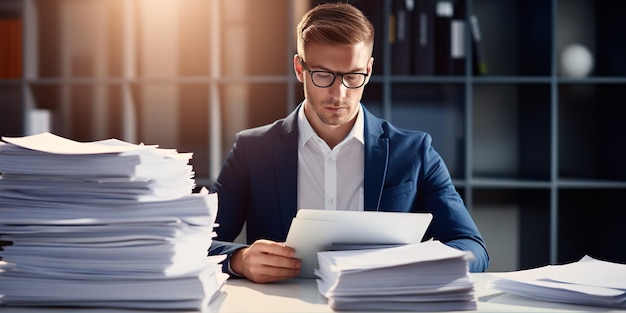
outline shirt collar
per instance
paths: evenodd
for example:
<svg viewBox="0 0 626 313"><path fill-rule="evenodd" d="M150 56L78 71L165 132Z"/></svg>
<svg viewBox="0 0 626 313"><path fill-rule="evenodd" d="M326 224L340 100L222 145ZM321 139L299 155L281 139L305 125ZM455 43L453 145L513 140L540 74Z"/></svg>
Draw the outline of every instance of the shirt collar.
<svg viewBox="0 0 626 313"><path fill-rule="evenodd" d="M305 115L304 110L304 105L301 105L299 109L298 116L299 143L299 147L303 147L309 139L317 135L308 121ZM352 128L343 141L353 138L364 144L364 125L363 110L361 104L359 103L358 111L357 116L355 123Z"/></svg>

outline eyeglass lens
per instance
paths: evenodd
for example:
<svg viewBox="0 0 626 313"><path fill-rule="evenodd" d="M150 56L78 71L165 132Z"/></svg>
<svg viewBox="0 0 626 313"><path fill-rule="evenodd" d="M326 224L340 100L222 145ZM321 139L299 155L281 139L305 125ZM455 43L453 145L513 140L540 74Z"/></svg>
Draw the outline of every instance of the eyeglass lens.
<svg viewBox="0 0 626 313"><path fill-rule="evenodd" d="M331 72L319 71L314 71L310 73L314 84L320 87L327 87L331 86L334 82L337 76L341 78L343 85L349 88L356 88L361 87L364 83L365 79L365 75L357 73L337 74Z"/></svg>

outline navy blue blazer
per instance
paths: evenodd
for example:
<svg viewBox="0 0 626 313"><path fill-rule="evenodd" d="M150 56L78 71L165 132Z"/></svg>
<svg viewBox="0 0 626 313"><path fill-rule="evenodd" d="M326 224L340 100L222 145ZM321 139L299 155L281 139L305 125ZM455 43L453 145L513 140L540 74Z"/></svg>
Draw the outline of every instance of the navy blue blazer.
<svg viewBox="0 0 626 313"><path fill-rule="evenodd" d="M434 217L424 238L433 238L453 247L472 252L476 259L470 263L470 271L477 272L487 270L489 259L485 244L474 222L451 181L450 174L441 157L432 147L430 135L424 132L401 129L375 116L363 107L365 136L364 185L364 209L375 211L430 212ZM218 193L217 235L209 250L209 255L224 254L230 255L243 245L232 243L246 223L248 245L258 239L267 239L279 242L285 241L291 222L297 211L298 134L297 113L300 106L289 115L271 124L238 132L234 145L227 156L217 180L211 190Z"/></svg>

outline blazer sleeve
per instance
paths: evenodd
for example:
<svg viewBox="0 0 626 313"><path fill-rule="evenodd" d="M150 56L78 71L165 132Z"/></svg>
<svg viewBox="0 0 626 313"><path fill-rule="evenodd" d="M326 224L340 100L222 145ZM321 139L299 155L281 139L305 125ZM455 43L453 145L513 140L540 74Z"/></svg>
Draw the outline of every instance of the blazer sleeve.
<svg viewBox="0 0 626 313"><path fill-rule="evenodd" d="M476 225L453 184L448 170L442 158L431 145L431 136L425 135L423 143L423 162L421 178L418 184L418 211L430 211L433 215L433 220L426 235L458 249L472 252L475 258L469 265L470 272L482 272L486 270L489 264L489 257L485 243Z"/></svg>
<svg viewBox="0 0 626 313"><path fill-rule="evenodd" d="M208 253L208 255L214 255L225 254L226 258L223 262L223 272L228 272L228 264L233 253L247 245L231 242L238 236L242 229L245 222L245 214L246 198L242 193L245 186L245 177L240 158L236 140L232 148L226 157L218 178L214 185L211 188L211 192L217 192L219 209L216 222L218 224L216 228L217 237L211 243Z"/></svg>
<svg viewBox="0 0 626 313"><path fill-rule="evenodd" d="M280 241L285 239L289 225L284 224L283 220L290 220L295 214L296 208L295 193L290 195L294 201L286 201L293 204L292 208L281 208L281 194L291 194L290 190L279 183L278 171L288 171L282 175L296 180L297 160L297 149L294 154L283 153L275 150L297 144L297 134L288 140L283 141L281 121L271 125L242 131L237 134L233 146L227 155L218 177L210 191L218 193L218 209L216 221L218 225L215 229L217 235L209 250L209 255L226 254L227 258L225 265L229 262L233 252L246 246L233 242L240 233L245 225L248 245L259 239ZM294 166L287 166L288 161L284 163L285 155L290 155L289 160L293 159Z"/></svg>

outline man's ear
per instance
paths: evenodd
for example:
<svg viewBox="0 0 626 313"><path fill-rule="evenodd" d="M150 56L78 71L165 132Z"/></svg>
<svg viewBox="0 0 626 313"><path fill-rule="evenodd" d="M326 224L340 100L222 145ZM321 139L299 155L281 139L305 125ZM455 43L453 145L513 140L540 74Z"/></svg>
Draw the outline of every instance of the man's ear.
<svg viewBox="0 0 626 313"><path fill-rule="evenodd" d="M374 57L370 57L367 67L367 71L368 75L366 79L366 84L367 84L372 76L373 67Z"/></svg>
<svg viewBox="0 0 626 313"><path fill-rule="evenodd" d="M295 53L293 60L294 71L297 78L299 82L303 83L304 82L303 75L304 75L303 72L304 70L302 65L299 60L299 56L296 54Z"/></svg>

